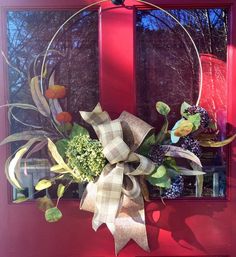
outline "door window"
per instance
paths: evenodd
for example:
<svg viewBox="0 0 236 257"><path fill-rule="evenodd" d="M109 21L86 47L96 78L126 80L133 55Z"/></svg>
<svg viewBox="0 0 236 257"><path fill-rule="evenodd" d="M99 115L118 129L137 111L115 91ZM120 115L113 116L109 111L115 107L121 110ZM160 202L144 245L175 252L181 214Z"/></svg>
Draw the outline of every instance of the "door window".
<svg viewBox="0 0 236 257"><path fill-rule="evenodd" d="M137 71L136 75L137 83L137 111L139 116L158 129L160 129L164 120L155 110L155 102L162 101L168 104L171 108L171 112L169 116L170 125L169 130L180 117L180 105L185 101L192 105L196 104L200 94L200 106L205 107L217 125L217 129L207 132L213 134L217 132L216 138L220 140L224 139L226 134L227 100L226 73L227 45L227 21L228 13L226 9L220 8L214 9L168 10L169 13L175 17L190 34L197 47L200 54L203 76L202 82L203 88L199 88L200 74L200 68L197 54L191 41L180 25L170 16L160 10L139 10L136 15L137 19L136 25L137 39L136 53L137 57ZM204 166L205 175L202 196L209 197L225 197L226 193L226 179L227 161L224 149L220 148L210 149L206 148L202 149L201 160ZM185 183L185 187L184 196L198 196L197 184L194 176L184 177ZM155 198L159 195L159 191L152 187L152 193Z"/></svg>
<svg viewBox="0 0 236 257"><path fill-rule="evenodd" d="M97 11L84 11L75 17L61 29L50 47L46 61L46 75L45 79L54 78L54 84L66 86L67 96L66 100L61 100L60 104L63 106L63 109L73 114L74 121L81 123L79 119L79 110L91 110L99 100L98 71L98 16ZM28 79L41 74L41 68L45 51L50 41L54 34L65 20L69 18L76 11L48 11L31 10L27 11L7 11L7 50L6 57L10 65L8 70L9 98L9 103L20 103L33 104ZM43 177L53 176L49 173L48 153L45 146L39 153L33 154L22 162L22 167L19 176L25 188L22 192L13 188L13 200L15 200L23 195L31 199L45 195L45 192L35 192L34 185ZM46 131L52 129L52 125L41 115L37 115L34 111L15 108L11 110L12 114L10 125L10 132L15 133L27 130L31 130L33 126ZM81 193L81 187L72 183L69 190L65 193L65 197L72 198L77 198ZM11 144L11 152L14 153L16 149L22 145L22 141ZM51 198L57 194L53 191L49 191Z"/></svg>

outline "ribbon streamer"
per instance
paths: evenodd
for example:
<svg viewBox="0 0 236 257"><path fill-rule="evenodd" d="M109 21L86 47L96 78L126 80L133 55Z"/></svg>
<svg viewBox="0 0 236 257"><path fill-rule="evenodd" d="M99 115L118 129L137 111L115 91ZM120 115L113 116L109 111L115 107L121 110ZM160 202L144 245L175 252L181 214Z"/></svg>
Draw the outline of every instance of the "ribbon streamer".
<svg viewBox="0 0 236 257"><path fill-rule="evenodd" d="M109 163L104 168L96 183L89 183L82 197L81 204L81 209L93 212L94 213L92 225L95 232L104 222L113 235L115 242L115 251L117 255L122 248L132 239L141 247L148 252L149 249L146 231L145 221L144 204L139 183L135 176L150 174L155 169L155 164L147 158L134 152L139 147L146 136L153 128L149 125L135 116L127 112L123 112L118 119L112 121L107 112L103 112L99 103L92 112L80 112L83 119L88 123L92 125L99 139L103 146L103 152Z"/></svg>

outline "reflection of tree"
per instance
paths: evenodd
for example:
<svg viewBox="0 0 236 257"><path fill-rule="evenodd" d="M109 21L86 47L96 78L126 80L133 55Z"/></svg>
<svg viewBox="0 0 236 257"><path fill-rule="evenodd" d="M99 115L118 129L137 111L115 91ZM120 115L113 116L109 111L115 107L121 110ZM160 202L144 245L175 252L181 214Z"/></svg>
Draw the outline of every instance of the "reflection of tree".
<svg viewBox="0 0 236 257"><path fill-rule="evenodd" d="M180 103L185 100L193 103L196 101L198 93L198 76L199 78L197 56L191 43L181 27L170 17L158 10L150 11L139 11L137 17L137 73L138 95L138 112L141 117L145 119L156 127L160 126L154 109L155 103L158 99L164 101L171 105L172 109L171 118L178 116ZM188 30L197 46L200 53L210 53L216 55L219 59L226 60L227 30L227 12L223 9L195 9L193 10L171 10L170 13L177 18L184 27Z"/></svg>
<svg viewBox="0 0 236 257"><path fill-rule="evenodd" d="M62 103L67 110L75 114L81 109L87 109L93 107L98 100L98 72L97 33L97 12L83 12L66 25L60 32L53 43L51 50L57 50L49 54L47 69L49 75L54 68L56 75L56 83L64 85L68 88L69 95L67 102ZM32 103L30 91L28 84L29 76L39 75L42 61L42 57L39 58L34 68L33 62L39 54L44 52L50 40L56 31L60 26L72 13L71 11L12 11L8 13L8 57L11 64L19 69L22 73L20 76L14 69L9 69L9 94L11 102L17 102ZM16 115L26 122L35 124L40 123L47 125L34 114L29 112L15 111ZM24 126L12 121L12 127L13 132L25 129Z"/></svg>

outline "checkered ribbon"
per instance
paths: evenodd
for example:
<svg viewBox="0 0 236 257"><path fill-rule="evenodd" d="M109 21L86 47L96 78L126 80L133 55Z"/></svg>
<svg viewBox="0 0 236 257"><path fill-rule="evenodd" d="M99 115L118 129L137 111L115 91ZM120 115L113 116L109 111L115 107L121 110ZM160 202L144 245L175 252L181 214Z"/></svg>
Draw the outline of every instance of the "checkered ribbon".
<svg viewBox="0 0 236 257"><path fill-rule="evenodd" d="M94 230L97 230L100 225L105 223L114 236L116 245L116 252L119 251L123 244L118 242L115 237L117 229L116 220L119 216L120 210L122 209L124 196L127 201L135 201L140 200L141 194L140 186L136 176L143 175L147 175L151 173L155 167L151 161L145 157L137 154L131 150L138 147L142 142L143 139L152 127L131 114L126 113L121 115L119 119L111 121L107 112L103 112L99 103L92 112L80 112L83 119L88 123L92 125L99 139L103 146L103 152L109 163L105 167L96 183L96 193L93 211L94 212L93 223ZM86 198L89 193L87 190L81 202L81 208L86 205ZM133 139L126 143L124 137L127 138L127 134L130 140L133 136ZM148 248L148 244L143 246L146 251ZM144 235L146 238L146 229ZM127 130L129 126L130 131ZM143 202L141 199L143 209ZM142 239L146 242L148 240Z"/></svg>

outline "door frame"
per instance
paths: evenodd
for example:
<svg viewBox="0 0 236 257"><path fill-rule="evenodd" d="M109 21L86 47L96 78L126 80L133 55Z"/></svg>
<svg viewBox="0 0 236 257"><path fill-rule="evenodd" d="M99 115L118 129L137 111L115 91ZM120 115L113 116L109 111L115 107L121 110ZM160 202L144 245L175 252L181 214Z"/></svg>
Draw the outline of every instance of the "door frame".
<svg viewBox="0 0 236 257"><path fill-rule="evenodd" d="M112 96L112 86L108 92L107 89L108 85L113 85L113 77L108 76L110 69L105 63L112 57L117 56L117 45L109 45L108 36L107 32L111 29L110 26L103 28L100 24L99 42L108 42L103 46L100 45L100 80L101 100L104 105L105 109L109 109L113 117L116 117L126 105L128 111L135 113L136 92L135 91L136 86L135 81L135 65L134 61L135 51L135 44L134 23L133 26L133 31L130 35L131 24L135 20L134 13L125 20L129 24L129 28L124 35L129 38L129 43L124 50L130 55L129 62L132 67L130 75L124 78L122 74L116 78L122 79L121 86L129 96L123 99L123 105L118 105L118 102ZM236 97L236 88L234 85L236 81L236 44L236 0L183 0L177 4L175 0L152 0L151 2L158 5L163 8L174 8L225 7L229 9L230 15L230 21L229 25L230 31L227 53L227 80L229 96L228 101L228 122L232 130L236 128L236 102L233 97ZM1 156L0 163L2 170L0 177L0 217L6 217L0 220L0 249L10 255L6 257L14 257L14 250L11 256L9 250L11 247L11 241L6 242L6 238L11 238L6 233L13 233L8 231L8 221L14 226L18 225L18 216L27 217L30 211L32 218L29 222L30 227L40 216L33 202L28 202L18 205L11 203L11 190L9 185L5 178L3 170L4 164L8 151L7 147L1 147L0 152ZM5 32L5 12L9 9L52 9L54 5L59 9L77 9L78 7L74 0L61 0L58 4L58 0L40 0L32 2L32 0L0 0L0 6L1 10L0 15L1 24L0 29L0 38L4 38ZM230 178L228 188L228 196L227 200L220 200L218 199L208 200L209 203L219 204L223 201L227 203L229 212L228 217L230 217L230 213L235 213L236 209L236 173L233 171L236 170L236 142L233 142L229 148L229 169L228 173ZM7 67L2 57L0 59L0 76L2 81L1 85L0 104L6 103L7 97ZM1 107L0 112L0 117L4 117L1 122L0 139L4 138L8 132L8 124L5 110ZM228 242L224 253L234 256L236 252L233 248L234 243L232 238L228 238ZM64 209L76 206L78 209L78 202L74 200L64 200L61 204ZM205 203L207 200L195 199L193 200L180 200L189 203ZM147 211L158 208L158 204L155 201L147 206ZM92 0L80 0L80 7L92 3ZM101 17L100 22L108 22L109 15L105 14ZM124 250L124 254L135 250L136 246L131 245L129 250ZM175 206L179 200L168 201L170 206ZM6 49L5 43L1 39L0 44L0 49ZM236 228L236 222L233 218L231 222L231 229ZM114 27L120 26L117 19L113 21ZM143 4L135 4L135 8L144 8ZM129 84L131 91L127 92L125 85ZM127 0L126 3L131 5L135 2L131 0ZM163 240L169 237L162 231ZM210 247L209 252L214 254L214 250ZM160 254L164 254L165 250L161 248ZM117 61L117 65L123 65L122 62ZM196 251L196 254L202 254L202 251ZM216 248L223 253L223 248ZM115 84L113 89L116 89L118 84ZM168 242L162 242L167 247ZM157 253L155 250L150 256ZM81 217L87 217L85 213ZM131 104L127 103L131 100ZM57 227L56 231L60 231ZM43 231L39 232L43 235ZM121 256L125 256L122 252ZM66 229L66 226L61 226ZM207 241L207 235L205 237Z"/></svg>

